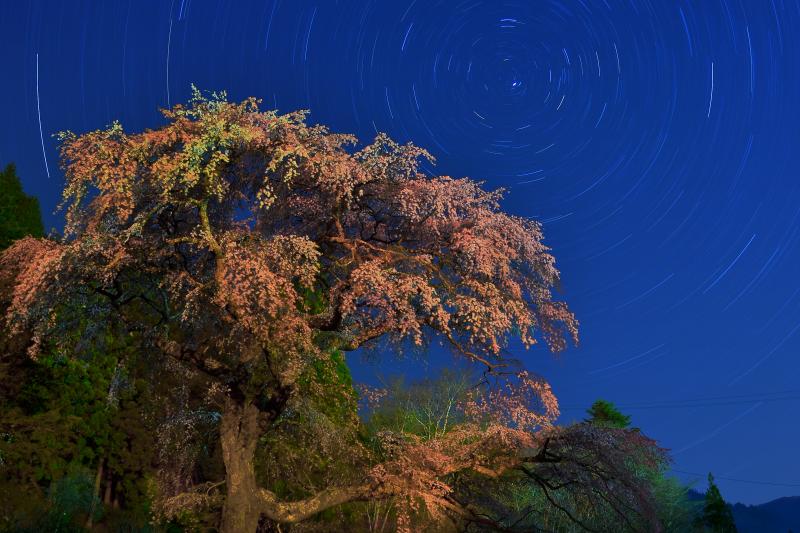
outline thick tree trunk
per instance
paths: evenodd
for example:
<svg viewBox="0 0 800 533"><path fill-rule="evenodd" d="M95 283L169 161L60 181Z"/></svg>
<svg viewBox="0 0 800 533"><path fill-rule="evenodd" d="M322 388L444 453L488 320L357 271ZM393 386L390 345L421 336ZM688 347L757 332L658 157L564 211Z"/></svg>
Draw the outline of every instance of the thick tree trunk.
<svg viewBox="0 0 800 533"><path fill-rule="evenodd" d="M223 409L220 430L221 443L226 473L226 498L224 503L220 531L224 533L254 533L262 516L279 523L291 524L303 521L326 509L354 500L379 499L390 494L366 485L325 489L303 500L281 503L273 493L258 487L254 470L254 455L259 437L259 410L252 404L239 402L228 398Z"/></svg>
<svg viewBox="0 0 800 533"><path fill-rule="evenodd" d="M252 533L256 531L261 513L260 508L259 488L256 483L253 460L259 435L258 424L259 410L251 404L241 404L228 398L224 408L221 421L221 443L226 471L226 497L223 509L221 527L221 533Z"/></svg>

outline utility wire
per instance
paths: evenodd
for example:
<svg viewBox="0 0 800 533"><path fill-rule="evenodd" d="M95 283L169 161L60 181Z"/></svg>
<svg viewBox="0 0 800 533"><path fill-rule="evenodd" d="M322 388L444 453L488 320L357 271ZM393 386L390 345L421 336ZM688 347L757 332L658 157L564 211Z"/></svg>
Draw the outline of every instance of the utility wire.
<svg viewBox="0 0 800 533"><path fill-rule="evenodd" d="M718 479L737 482L753 484L774 486L787 487L796 487L800 488L800 483L785 483L766 481L741 479L714 475L714 479ZM702 473L691 472L675 469L671 469L672 472L703 477L707 474L700 474Z"/></svg>
<svg viewBox="0 0 800 533"><path fill-rule="evenodd" d="M670 401L668 400L622 404L618 405L619 408L632 409L688 408L689 407L705 407L744 404L759 402L792 401L800 400L800 390L788 390L765 393L758 393L696 398ZM560 408L562 411L573 410L582 410L587 408L580 406L565 406Z"/></svg>
<svg viewBox="0 0 800 533"><path fill-rule="evenodd" d="M647 409L701 407L742 404L760 402L787 401L795 401L800 400L800 389L791 390L708 397L703 397L673 401L659 401L622 404L617 407L628 409ZM760 485L783 487L800 488L800 483L786 483L758 480L752 480L722 476L713 476L717 479L736 482ZM672 472L689 475L704 477L706 474L675 469L670 469ZM585 410L585 407L575 406L560 407L562 411L569 410Z"/></svg>

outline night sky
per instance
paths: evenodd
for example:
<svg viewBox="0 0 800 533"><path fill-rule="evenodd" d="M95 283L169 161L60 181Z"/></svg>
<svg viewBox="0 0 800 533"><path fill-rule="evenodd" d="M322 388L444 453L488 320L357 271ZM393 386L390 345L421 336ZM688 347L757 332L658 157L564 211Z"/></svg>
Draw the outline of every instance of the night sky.
<svg viewBox="0 0 800 533"><path fill-rule="evenodd" d="M377 131L428 148L438 161L430 172L485 180L488 188L507 187L506 210L541 220L563 276L562 294L581 322L581 345L553 358L543 346L527 352L512 344L508 352L551 382L563 405L562 422L576 420L597 397L615 401L642 429L672 451L676 476L688 482L713 471L727 500L755 503L800 492L799 427L800 365L800 1L778 0L311 0L3 1L0 10L0 164L15 161L26 190L40 197L47 227L61 228L62 216L54 213L63 184L53 132L68 129L81 133L120 120L129 132L162 124L158 108L188 100L192 83L205 90L227 90L231 99L260 96L266 109L311 109L311 120L370 141ZM383 363L418 376L426 370L419 361L397 362L388 356ZM374 379L379 367L359 363L354 372L362 380Z"/></svg>

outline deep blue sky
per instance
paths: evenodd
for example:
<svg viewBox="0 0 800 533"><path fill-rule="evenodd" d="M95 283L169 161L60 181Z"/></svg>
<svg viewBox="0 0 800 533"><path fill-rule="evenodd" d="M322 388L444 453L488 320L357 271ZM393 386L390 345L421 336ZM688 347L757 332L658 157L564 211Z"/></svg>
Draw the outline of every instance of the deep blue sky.
<svg viewBox="0 0 800 533"><path fill-rule="evenodd" d="M727 499L754 503L800 492L798 401L800 394L800 183L800 2L784 0L446 0L163 0L1 2L0 12L0 164L15 161L27 191L40 197L48 226L61 227L60 217L53 214L63 183L52 133L66 128L82 133L119 119L129 131L161 124L157 108L187 100L191 83L208 90L227 89L232 98L262 97L265 106L283 111L311 108L311 119L368 140L379 130L428 148L439 159L435 172L484 179L489 187L508 187L506 209L541 220L563 274L563 295L581 321L582 345L554 358L542 349L510 351L551 381L564 406L564 422L577 417L598 396L611 400L633 415L635 424L673 451L676 471L717 474L721 487ZM361 366L356 374L369 380L376 369Z"/></svg>

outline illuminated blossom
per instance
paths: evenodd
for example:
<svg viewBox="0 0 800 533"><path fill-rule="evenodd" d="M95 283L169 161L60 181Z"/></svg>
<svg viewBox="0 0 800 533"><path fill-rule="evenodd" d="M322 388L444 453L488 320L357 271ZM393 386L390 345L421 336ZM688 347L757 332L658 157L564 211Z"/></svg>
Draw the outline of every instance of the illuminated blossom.
<svg viewBox="0 0 800 533"><path fill-rule="evenodd" d="M470 178L427 177L417 167L428 154L412 144L400 145L381 135L361 150L354 149L355 138L305 124L305 113L278 114L259 111L257 99L231 104L221 94L206 98L196 91L190 104L164 111L166 125L139 133L126 133L120 124L81 135L62 134L61 156L65 175L66 238L62 243L24 238L0 258L7 321L15 333L31 332L30 353L35 354L44 338L61 345L71 338L70 317L89 312L95 325L87 334L96 334L106 325L136 333L151 357L174 359L222 386L221 442L227 472L222 531L254 530L261 514L281 522L296 522L337 503L367 497L359 488L333 488L304 502L285 503L257 486L251 465L261 430L283 413L297 393L299 375L316 359L329 357L332 350L352 350L383 338L423 345L426 338L439 338L458 353L491 369L503 364L503 347L515 336L528 348L541 338L553 350L564 349L568 337L577 342L577 321L564 304L552 298L559 277L538 223L501 212L502 191L488 192ZM460 468L481 467L479 443L522 443L525 430L548 425L558 410L548 386L520 375L520 390L504 397L487 396L473 408L492 419L490 427L432 443L405 445L406 455L385 466L386 477L372 476L368 486L379 494L389 484L425 500L434 514L444 507L446 487L434 479ZM528 414L520 405L535 394L544 405L544 415ZM473 443L462 449L453 439L460 439ZM417 461L425 469L404 469Z"/></svg>

